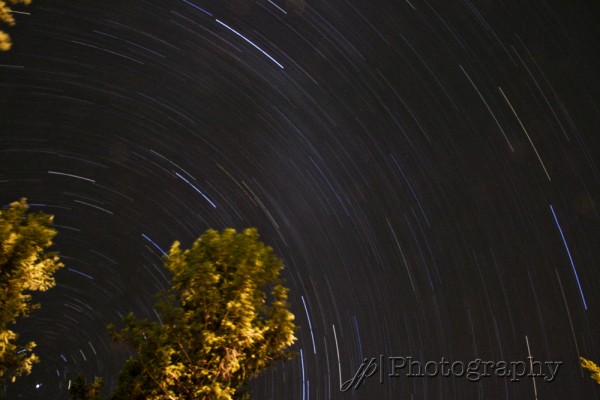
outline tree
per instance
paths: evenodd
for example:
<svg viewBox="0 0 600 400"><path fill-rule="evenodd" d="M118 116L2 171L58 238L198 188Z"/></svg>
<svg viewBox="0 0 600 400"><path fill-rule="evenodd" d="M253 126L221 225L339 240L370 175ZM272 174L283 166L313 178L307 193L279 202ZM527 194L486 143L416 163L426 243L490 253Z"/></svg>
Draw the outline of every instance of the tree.
<svg viewBox="0 0 600 400"><path fill-rule="evenodd" d="M13 14L14 12L11 7L20 4L25 5L29 5L31 2L31 0L0 0L0 22L1 22L10 26L15 26L15 20ZM0 30L0 51L7 51L11 48L12 44L10 36L4 31Z"/></svg>
<svg viewBox="0 0 600 400"><path fill-rule="evenodd" d="M88 384L86 379L81 372L71 383L69 390L71 400L101 400L100 393L103 386L103 379L100 377L95 377L93 382L90 384Z"/></svg>
<svg viewBox="0 0 600 400"><path fill-rule="evenodd" d="M174 243L165 259L165 266L172 276L169 288L160 295L157 305L163 323L136 319L131 313L124 318L125 328L119 332L109 326L113 339L126 342L137 354L128 360L120 374L112 399L150 399L154 400L181 399L229 400L246 396L248 381L271 365L274 361L290 357L291 353L288 349L295 341L294 315L288 310L287 291L279 275L284 264L274 253L272 249L260 242L256 229L246 229L241 234L232 229L227 229L220 233L211 229L197 239L189 250L182 251L178 242Z"/></svg>
<svg viewBox="0 0 600 400"><path fill-rule="evenodd" d="M29 315L31 311L39 308L39 304L32 303L30 292L47 290L55 285L54 272L63 266L56 253L45 253L46 249L51 246L56 232L52 227L53 216L42 213L29 213L25 198L13 203L6 208L0 210L0 382L13 381L18 377L30 372L34 363L38 362L37 356L32 353L35 343L17 344L18 334L8 328L20 317Z"/></svg>
<svg viewBox="0 0 600 400"><path fill-rule="evenodd" d="M596 365L594 362L584 358L585 357L580 357L581 366L591 372L591 377L596 383L600 384L600 366Z"/></svg>

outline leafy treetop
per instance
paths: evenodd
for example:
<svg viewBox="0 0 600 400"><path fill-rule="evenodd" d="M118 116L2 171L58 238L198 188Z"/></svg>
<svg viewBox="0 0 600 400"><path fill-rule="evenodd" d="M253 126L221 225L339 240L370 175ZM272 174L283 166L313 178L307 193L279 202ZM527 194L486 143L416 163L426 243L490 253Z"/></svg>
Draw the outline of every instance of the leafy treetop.
<svg viewBox="0 0 600 400"><path fill-rule="evenodd" d="M189 250L182 250L178 242L173 243L164 265L172 274L170 286L161 296L157 304L162 323L136 319L131 313L124 319L125 328L118 333L114 327L109 327L115 340L123 341L138 353L128 360L121 373L112 399L193 399L230 400L244 395L249 380L271 365L274 361L291 356L288 349L295 341L294 315L288 310L287 291L279 277L284 264L274 253L272 249L260 242L256 229L246 229L240 234L231 228L220 232L211 229L198 238Z"/></svg>
<svg viewBox="0 0 600 400"><path fill-rule="evenodd" d="M39 308L39 304L32 303L30 292L47 290L55 285L54 272L63 266L56 254L44 252L51 245L56 232L51 226L54 217L43 213L29 213L26 199L13 203L7 208L0 210L0 380L14 381L18 376L30 373L33 364L39 360L31 352L36 343L31 342L24 345L16 345L18 335L8 328L21 316L28 316L32 310Z"/></svg>

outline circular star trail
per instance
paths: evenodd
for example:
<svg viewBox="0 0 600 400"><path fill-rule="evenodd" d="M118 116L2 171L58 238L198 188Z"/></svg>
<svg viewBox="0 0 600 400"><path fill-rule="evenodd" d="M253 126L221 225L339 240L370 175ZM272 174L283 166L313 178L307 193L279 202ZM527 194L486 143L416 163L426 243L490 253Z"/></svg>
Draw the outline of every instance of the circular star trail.
<svg viewBox="0 0 600 400"><path fill-rule="evenodd" d="M286 262L285 276L298 326L295 360L279 364L253 382L255 399L587 399L599 396L597 386L579 366L579 355L599 361L600 281L600 153L599 9L596 4L552 0L540 2L442 1L179 0L110 2L34 0L10 31L15 44L11 52L0 54L0 201L4 205L25 196L33 209L55 215L56 245L64 263L54 289L34 297L43 308L16 325L23 339L36 341L41 363L9 389L10 398L66 399L69 382L79 371L104 377L108 391L129 351L108 339L105 327L129 312L156 320L153 298L169 282L161 259L175 239L187 246L206 229L257 227L263 240ZM550 383L542 376L514 379L489 375L474 382L462 376L406 376L406 367L390 378L392 357L421 361L555 362L563 363ZM358 387L343 392L339 387L355 375L366 358L379 368Z"/></svg>

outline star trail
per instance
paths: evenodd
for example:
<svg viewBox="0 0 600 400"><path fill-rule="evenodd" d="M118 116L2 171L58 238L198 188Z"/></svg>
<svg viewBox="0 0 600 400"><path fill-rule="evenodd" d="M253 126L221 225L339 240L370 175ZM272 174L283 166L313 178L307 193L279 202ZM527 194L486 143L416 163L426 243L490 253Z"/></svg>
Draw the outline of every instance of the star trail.
<svg viewBox="0 0 600 400"><path fill-rule="evenodd" d="M34 297L43 307L16 325L23 341L35 340L41 363L7 390L10 399L67 399L69 382L80 372L104 377L108 393L129 351L110 341L105 327L131 312L158 321L153 296L169 282L161 260L176 239L186 246L207 229L258 227L261 237L283 259L292 310L300 327L293 360L281 362L253 381L253 399L594 399L600 395L599 387L579 365L579 355L600 363L600 135L600 6L594 2L541 1L339 0L132 0L124 2L34 0L30 6L16 8L17 25L8 29L15 46L0 56L0 200L4 206L25 196L32 209L55 215L55 247L66 266L56 274L57 287ZM459 374L458 366L478 360L480 367L498 372L504 364L539 371L537 376L482 376L475 381ZM436 376L406 376L411 361L431 372L436 361ZM374 373L362 381L352 380L359 371ZM554 377L551 362L561 363Z"/></svg>

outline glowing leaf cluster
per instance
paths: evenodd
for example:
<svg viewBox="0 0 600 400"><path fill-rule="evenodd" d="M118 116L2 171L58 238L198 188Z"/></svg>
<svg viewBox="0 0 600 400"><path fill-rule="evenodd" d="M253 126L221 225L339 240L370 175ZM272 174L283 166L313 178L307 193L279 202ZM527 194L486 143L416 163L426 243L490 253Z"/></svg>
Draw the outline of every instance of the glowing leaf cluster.
<svg viewBox="0 0 600 400"><path fill-rule="evenodd" d="M42 213L27 213L28 207L24 198L19 202L12 203L8 208L0 210L0 380L14 381L18 376L29 373L37 358L31 351L36 345L32 342L22 345L17 344L18 335L8 328L21 316L27 316L33 310L39 308L39 304L32 304L30 291L45 291L55 285L53 273L62 266L56 254L44 252L51 245L56 232L51 226L53 217Z"/></svg>
<svg viewBox="0 0 600 400"><path fill-rule="evenodd" d="M600 384L600 366L589 360L584 358L585 357L580 357L581 366L591 372L591 377L596 383Z"/></svg>
<svg viewBox="0 0 600 400"><path fill-rule="evenodd" d="M0 22L1 22L10 26L15 26L15 21L13 13L11 6L20 5L29 5L31 2L31 0L0 0ZM6 32L0 30L0 51L7 51L11 48L12 44L10 37Z"/></svg>
<svg viewBox="0 0 600 400"><path fill-rule="evenodd" d="M227 229L220 233L211 229L197 239L190 249L183 251L177 241L172 247L164 265L172 274L171 285L157 305L163 323L135 319L130 313L125 319L125 328L118 333L112 328L113 337L130 345L138 354L127 362L120 376L118 386L113 395L112 399L193 399L228 400L242 396L249 380L265 369L275 361L289 356L288 347L294 343L294 315L288 310L287 291L279 277L284 264L274 253L272 249L260 242L256 229L246 229L241 234L232 229Z"/></svg>

